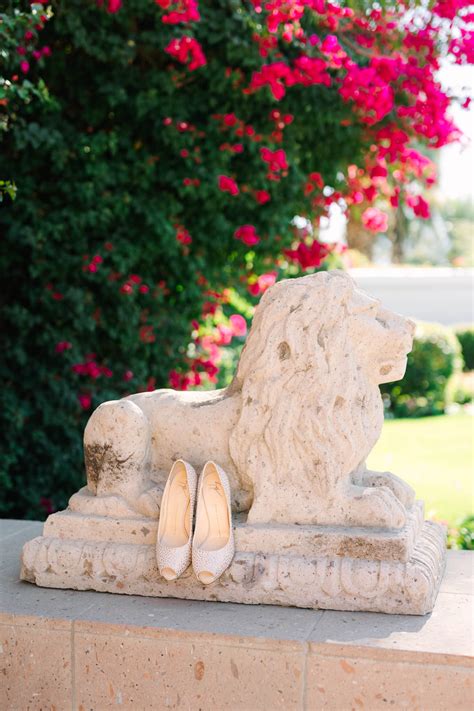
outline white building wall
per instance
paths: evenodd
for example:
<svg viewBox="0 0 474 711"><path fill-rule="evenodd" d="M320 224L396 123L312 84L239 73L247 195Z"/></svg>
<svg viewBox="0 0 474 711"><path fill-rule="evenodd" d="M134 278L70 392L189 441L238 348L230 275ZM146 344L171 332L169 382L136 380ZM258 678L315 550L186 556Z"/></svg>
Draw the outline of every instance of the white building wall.
<svg viewBox="0 0 474 711"><path fill-rule="evenodd" d="M474 269L428 268L363 268L350 270L350 274L361 288L382 301L385 306L397 312L419 320L443 323L449 325L474 321Z"/></svg>

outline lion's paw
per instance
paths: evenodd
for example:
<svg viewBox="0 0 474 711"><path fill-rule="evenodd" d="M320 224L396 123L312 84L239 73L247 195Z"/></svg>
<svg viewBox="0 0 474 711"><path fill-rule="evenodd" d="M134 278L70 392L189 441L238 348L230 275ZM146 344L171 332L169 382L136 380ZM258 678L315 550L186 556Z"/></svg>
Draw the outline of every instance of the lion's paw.
<svg viewBox="0 0 474 711"><path fill-rule="evenodd" d="M156 485L153 485L145 491L137 498L133 504L134 507L138 512L147 517L157 519L159 515L160 508L163 491L162 488Z"/></svg>
<svg viewBox="0 0 474 711"><path fill-rule="evenodd" d="M368 487L352 486L344 507L347 523L351 525L367 527L400 528L406 524L406 511L404 506L393 492L387 486Z"/></svg>
<svg viewBox="0 0 474 711"><path fill-rule="evenodd" d="M385 487L391 490L404 507L411 507L415 499L415 492L412 487L399 477L389 471L381 472L366 470L360 474L355 483L360 484L366 487Z"/></svg>

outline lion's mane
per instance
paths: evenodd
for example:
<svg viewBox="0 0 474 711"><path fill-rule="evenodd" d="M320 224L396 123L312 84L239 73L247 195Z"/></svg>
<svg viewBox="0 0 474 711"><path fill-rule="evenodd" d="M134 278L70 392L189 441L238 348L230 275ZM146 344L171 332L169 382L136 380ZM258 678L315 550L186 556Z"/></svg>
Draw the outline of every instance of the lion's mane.
<svg viewBox="0 0 474 711"><path fill-rule="evenodd" d="M264 294L258 308L231 387L232 392L241 391L241 410L238 422L230 437L230 452L243 487L256 499L262 486L271 486L273 490L299 487L303 495L316 490L321 498L326 498L339 486L346 484L351 473L368 454L378 438L383 420L383 409L377 384L368 381L366 371L355 358L346 356L351 350L349 330L350 318L357 318L354 282L343 272L322 272L296 280L286 280L278 283Z"/></svg>

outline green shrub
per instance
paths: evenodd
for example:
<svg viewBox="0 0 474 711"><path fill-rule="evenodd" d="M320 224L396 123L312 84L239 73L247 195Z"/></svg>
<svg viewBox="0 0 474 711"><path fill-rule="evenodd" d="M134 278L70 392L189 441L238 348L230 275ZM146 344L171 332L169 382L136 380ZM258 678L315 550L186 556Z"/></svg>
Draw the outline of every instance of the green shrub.
<svg viewBox="0 0 474 711"><path fill-rule="evenodd" d="M460 344L464 363L464 370L469 371L474 370L474 324L463 324L456 326L455 331L456 336Z"/></svg>
<svg viewBox="0 0 474 711"><path fill-rule="evenodd" d="M465 518L457 528L450 530L448 540L448 547L456 549L469 550L474 550L474 515L470 515Z"/></svg>
<svg viewBox="0 0 474 711"><path fill-rule="evenodd" d="M201 3L197 31L207 53L207 64L190 73L162 50L181 28L161 23L162 11L151 0L128 0L117 14L109 14L95 1L73 0L67 4L52 2L53 16L42 32L41 43L51 47L51 58L32 61L28 76L33 83L41 72L51 100L23 102L12 92L8 109L16 118L3 135L1 177L18 185L16 200L5 197L0 215L1 321L2 342L0 427L4 444L0 466L0 516L41 517L49 510L65 507L68 497L83 484L82 431L91 412L100 402L141 390L215 383L215 343L206 351L200 344L234 312L241 311L237 290L255 305L259 294L258 277L267 272L281 273L275 262L285 248L291 248L297 235L290 220L311 210L311 198L302 190L309 172L319 169L330 184L369 148L365 126L357 120L345 127L341 123L355 112L338 94L338 86L297 87L278 103L267 89L246 96L239 68L243 61L248 77L263 63L258 44L251 38L256 12L242 3ZM262 148L279 151L292 166L269 180L269 166L260 153ZM219 176L233 176L242 190L235 196L219 188ZM236 227L253 224L261 240L254 245L252 234L235 239ZM19 71L17 53L11 52L11 72Z"/></svg>
<svg viewBox="0 0 474 711"><path fill-rule="evenodd" d="M450 377L460 368L460 346L451 329L440 324L418 323L412 350L408 357L407 368L404 378L400 381L383 385L381 389L388 414L397 417L416 417L443 413L449 401L448 392L448 384Z"/></svg>
<svg viewBox="0 0 474 711"><path fill-rule="evenodd" d="M461 405L472 403L474 399L474 371L467 372L458 372L454 374L449 385L449 399L454 403Z"/></svg>

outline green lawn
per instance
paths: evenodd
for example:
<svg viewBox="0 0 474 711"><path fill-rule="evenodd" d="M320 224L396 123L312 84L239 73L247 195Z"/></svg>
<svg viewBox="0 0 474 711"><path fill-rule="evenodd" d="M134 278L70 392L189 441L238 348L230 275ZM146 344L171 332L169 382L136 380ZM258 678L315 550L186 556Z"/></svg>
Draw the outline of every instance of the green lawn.
<svg viewBox="0 0 474 711"><path fill-rule="evenodd" d="M424 499L427 517L445 521L452 525L457 523L464 515L474 513L474 417L464 414L447 416L431 417L416 419L390 420L385 422L381 438L368 459L368 467L375 470L389 470L403 478L413 486L418 498Z"/></svg>

